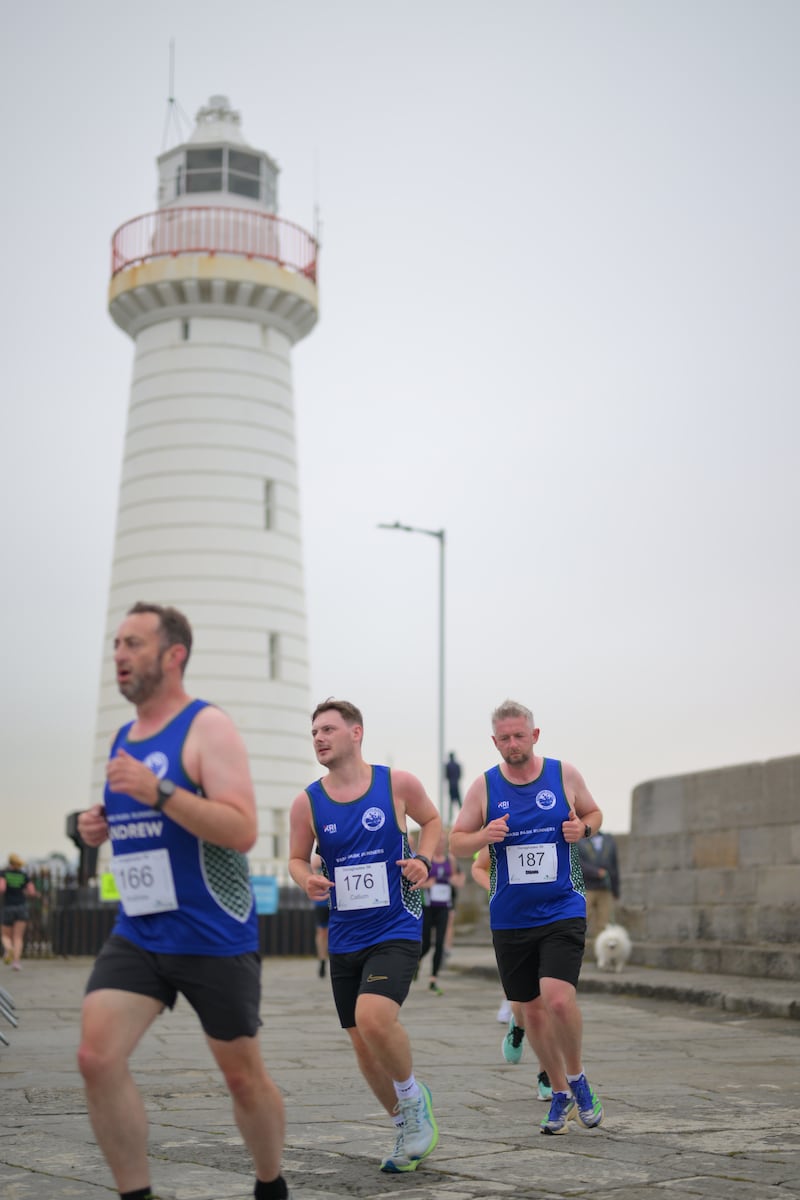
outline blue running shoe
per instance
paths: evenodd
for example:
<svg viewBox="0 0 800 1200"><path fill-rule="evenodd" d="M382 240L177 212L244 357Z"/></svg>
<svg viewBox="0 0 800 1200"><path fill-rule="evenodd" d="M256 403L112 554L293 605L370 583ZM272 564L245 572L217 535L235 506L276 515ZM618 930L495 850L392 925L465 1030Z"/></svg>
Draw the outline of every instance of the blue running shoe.
<svg viewBox="0 0 800 1200"><path fill-rule="evenodd" d="M587 1128L594 1128L600 1125L603 1117L603 1110L602 1105L587 1080L584 1073L570 1085L576 1103L578 1116L583 1125Z"/></svg>
<svg viewBox="0 0 800 1200"><path fill-rule="evenodd" d="M560 1135L568 1132L567 1121L575 1116L575 1101L573 1097L564 1092L554 1091L548 1116L540 1123L540 1133L547 1135Z"/></svg>

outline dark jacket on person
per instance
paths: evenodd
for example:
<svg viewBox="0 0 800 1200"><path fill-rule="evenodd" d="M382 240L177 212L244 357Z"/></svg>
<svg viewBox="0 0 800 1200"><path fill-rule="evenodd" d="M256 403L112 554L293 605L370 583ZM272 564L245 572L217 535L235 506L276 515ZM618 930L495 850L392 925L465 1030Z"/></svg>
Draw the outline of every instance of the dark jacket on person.
<svg viewBox="0 0 800 1200"><path fill-rule="evenodd" d="M616 843L612 834L605 833L577 842L586 890L610 890L615 898L619 898L620 890L620 882ZM601 877L600 870L604 869L605 873Z"/></svg>

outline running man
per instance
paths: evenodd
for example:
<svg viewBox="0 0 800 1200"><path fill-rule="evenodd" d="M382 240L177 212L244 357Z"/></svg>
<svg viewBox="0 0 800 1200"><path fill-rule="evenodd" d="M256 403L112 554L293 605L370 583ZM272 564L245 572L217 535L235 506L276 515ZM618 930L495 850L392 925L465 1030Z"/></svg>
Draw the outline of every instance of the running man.
<svg viewBox="0 0 800 1200"><path fill-rule="evenodd" d="M451 852L466 860L488 845L490 860L490 924L501 983L508 1000L522 1004L525 1028L554 1090L548 1115L541 1123L541 1133L552 1135L567 1133L567 1120L576 1114L588 1129L600 1125L604 1109L587 1080L582 1063L582 1018L575 995L585 946L586 906L577 843L597 832L603 817L578 770L569 764L535 754L539 733L530 709L509 699L492 713L492 739L504 763L491 768L471 784L450 837Z"/></svg>
<svg viewBox="0 0 800 1200"><path fill-rule="evenodd" d="M420 889L428 877L441 829L441 817L418 779L409 773L367 763L362 756L364 721L359 709L349 702L330 698L319 704L311 717L314 752L327 773L295 798L290 813L290 875L314 902L328 897L331 907L329 930L329 966L333 996L341 1026L348 1032L362 1076L392 1119L396 1130L394 1149L380 1164L383 1172L411 1172L434 1150L439 1136L429 1088L415 1078L409 1036L398 1018L416 971L420 954L422 901ZM419 825L419 851L412 855L408 836L407 817ZM324 873L315 873L311 858L316 844Z"/></svg>

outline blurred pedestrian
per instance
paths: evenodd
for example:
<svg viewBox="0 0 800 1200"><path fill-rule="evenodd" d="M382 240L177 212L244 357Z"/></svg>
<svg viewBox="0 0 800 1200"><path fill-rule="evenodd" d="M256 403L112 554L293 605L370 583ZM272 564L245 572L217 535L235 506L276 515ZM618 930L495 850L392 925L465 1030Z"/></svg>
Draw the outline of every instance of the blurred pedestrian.
<svg viewBox="0 0 800 1200"><path fill-rule="evenodd" d="M39 896L33 881L24 869L25 863L17 854L11 853L8 858L7 866L0 872L0 896L3 902L2 929L2 941L4 953L4 962L12 965L13 970L20 970L26 930L30 914L28 900Z"/></svg>
<svg viewBox="0 0 800 1200"><path fill-rule="evenodd" d="M578 848L586 891L587 923L586 944L593 944L596 936L613 921L614 900L620 897L620 877L616 841L612 834L599 831L578 843Z"/></svg>

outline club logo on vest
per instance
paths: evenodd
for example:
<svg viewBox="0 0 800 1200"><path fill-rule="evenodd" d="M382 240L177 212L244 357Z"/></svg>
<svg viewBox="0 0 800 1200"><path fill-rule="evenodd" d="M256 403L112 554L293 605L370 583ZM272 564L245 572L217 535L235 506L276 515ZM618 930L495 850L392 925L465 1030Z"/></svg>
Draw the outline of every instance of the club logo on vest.
<svg viewBox="0 0 800 1200"><path fill-rule="evenodd" d="M553 808L557 801L555 794L548 790L542 790L537 795L535 799L536 805L543 810L549 810Z"/></svg>
<svg viewBox="0 0 800 1200"><path fill-rule="evenodd" d="M163 752L155 751L148 755L143 763L155 774L158 779L164 778L169 766L169 762L168 758Z"/></svg>
<svg viewBox="0 0 800 1200"><path fill-rule="evenodd" d="M378 831L385 824L385 813L380 809L375 807L371 807L362 815L362 824L364 828L372 832Z"/></svg>

